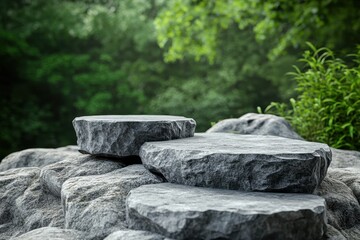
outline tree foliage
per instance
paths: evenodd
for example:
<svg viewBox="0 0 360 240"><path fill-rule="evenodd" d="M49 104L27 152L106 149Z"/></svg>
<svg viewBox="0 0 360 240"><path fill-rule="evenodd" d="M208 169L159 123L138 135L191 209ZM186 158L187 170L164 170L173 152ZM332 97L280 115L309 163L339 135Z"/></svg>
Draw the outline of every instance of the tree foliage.
<svg viewBox="0 0 360 240"><path fill-rule="evenodd" d="M266 111L278 114L287 118L301 135L308 140L324 142L332 146L337 148L360 149L360 47L355 54L351 55L353 62L347 65L342 59L336 58L333 52L326 48L317 49L310 44L311 49L305 52L301 61L306 64L306 70L295 69L296 71L291 74L298 83L297 91L299 95L297 99L291 99L291 105L276 103L269 105Z"/></svg>
<svg viewBox="0 0 360 240"><path fill-rule="evenodd" d="M354 48L360 36L360 2L356 0L343 1L339 0L325 0L321 1L315 0L300 1L274 0L227 0L223 1L211 0L175 0L156 18L156 24L158 31L158 41L161 47L168 49L164 57L169 61L173 61L189 55L198 60L205 56L211 63L219 53L217 51L223 31L235 24L241 30L251 27L258 42L272 43L272 48L268 55L273 58L285 52L286 49L304 47L306 41L314 42L319 45L337 49L348 50Z"/></svg>

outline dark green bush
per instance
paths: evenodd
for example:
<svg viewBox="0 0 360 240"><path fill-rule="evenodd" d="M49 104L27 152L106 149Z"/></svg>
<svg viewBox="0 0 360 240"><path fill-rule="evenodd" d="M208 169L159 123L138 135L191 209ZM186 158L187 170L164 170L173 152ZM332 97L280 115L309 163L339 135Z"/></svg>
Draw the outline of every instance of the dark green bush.
<svg viewBox="0 0 360 240"><path fill-rule="evenodd" d="M341 59L335 57L333 52L329 49L325 48L316 49L313 45L309 44L310 50L305 51L303 57L300 61L304 62L307 68L303 71L295 67L295 72L291 73L297 83L297 90L298 95L297 99L290 99L290 105L282 103L271 103L265 110L265 112L280 115L288 119L299 134L308 140L328 143L330 145L337 148L354 149L360 149L360 46L355 54L349 55L351 59L350 63L346 63Z"/></svg>

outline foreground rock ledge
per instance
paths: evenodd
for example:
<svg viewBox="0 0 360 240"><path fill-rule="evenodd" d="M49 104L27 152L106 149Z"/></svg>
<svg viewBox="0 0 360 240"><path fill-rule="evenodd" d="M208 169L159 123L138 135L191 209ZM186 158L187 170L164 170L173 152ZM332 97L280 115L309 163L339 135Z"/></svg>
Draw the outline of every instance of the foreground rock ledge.
<svg viewBox="0 0 360 240"><path fill-rule="evenodd" d="M137 155L142 144L149 141L161 141L173 139L192 137L194 134L196 124L194 120L190 118L175 116L149 115L105 115L103 116L90 116L78 117L73 120L73 125L75 129L77 137L77 143L81 151L95 155L118 157Z"/></svg>
<svg viewBox="0 0 360 240"><path fill-rule="evenodd" d="M305 194L296 194L249 192L245 192L217 189L193 187L168 183L145 185L131 191L127 199L127 220L130 228L140 230L151 231L171 238L182 239L302 239L321 239L324 232L325 218L325 212L324 199L315 195Z"/></svg>
<svg viewBox="0 0 360 240"><path fill-rule="evenodd" d="M143 145L139 154L145 167L154 172L162 174L169 182L188 185L206 187L251 191L289 192L312 193L324 178L331 160L331 152L329 147L325 144L296 140L273 136L245 135L226 133L207 133L203 134L196 134L193 138L174 140L162 142L148 142Z"/></svg>

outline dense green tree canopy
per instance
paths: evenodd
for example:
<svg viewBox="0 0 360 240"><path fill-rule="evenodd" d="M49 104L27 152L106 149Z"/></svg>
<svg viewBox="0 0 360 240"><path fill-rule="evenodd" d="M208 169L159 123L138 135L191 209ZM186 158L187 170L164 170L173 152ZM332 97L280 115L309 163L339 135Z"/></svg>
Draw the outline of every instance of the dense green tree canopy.
<svg viewBox="0 0 360 240"><path fill-rule="evenodd" d="M158 39L160 46L166 47L167 51L165 58L170 61L181 59L187 54L199 59L204 56L212 62L217 54L217 50L221 47L221 36L224 30L235 24L241 30L251 27L257 40L262 43L266 42L272 46L269 56L273 58L285 52L289 47L294 48L304 47L306 41L314 42L318 45L341 50L352 50L359 41L360 33L360 2L356 0L343 1L339 0L297 0L293 1L281 0L226 0L222 1L212 0L173 0L167 9L161 12L156 21L158 32Z"/></svg>

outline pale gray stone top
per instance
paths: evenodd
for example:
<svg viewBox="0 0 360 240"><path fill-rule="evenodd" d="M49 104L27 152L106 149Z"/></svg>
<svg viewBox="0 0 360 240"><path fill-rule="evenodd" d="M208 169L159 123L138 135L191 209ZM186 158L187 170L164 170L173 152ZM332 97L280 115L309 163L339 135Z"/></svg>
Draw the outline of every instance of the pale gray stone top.
<svg viewBox="0 0 360 240"><path fill-rule="evenodd" d="M267 155L282 154L300 154L313 153L320 149L322 149L327 152L331 152L329 146L325 144L316 142L311 142L280 137L274 136L246 135L226 133L196 133L194 137L185 139L178 139L169 141L153 142L147 143L144 147L148 146L152 148L194 151L199 151L206 152L206 154L216 153L237 154L263 154Z"/></svg>
<svg viewBox="0 0 360 240"><path fill-rule="evenodd" d="M92 121L113 122L158 122L173 121L190 120L190 118L187 118L182 116L160 115L94 115L92 116L87 116L77 117L73 120L77 121L79 120Z"/></svg>
<svg viewBox="0 0 360 240"><path fill-rule="evenodd" d="M191 138L181 139L159 142L147 142L140 148L140 156L145 167L154 172L162 174L169 182L188 185L250 191L290 192L303 193L312 193L324 178L331 160L331 149L325 144L285 138L276 136L246 135L227 133L200 133Z"/></svg>
<svg viewBox="0 0 360 240"><path fill-rule="evenodd" d="M154 184L141 186L131 191L128 202L130 206L139 204L139 206L144 205L156 207L160 211L207 211L212 210L220 212L238 212L245 215L250 214L272 214L282 212L287 212L296 211L304 209L309 209L315 212L324 212L325 208L325 200L321 197L315 195L309 194L279 193L245 192L210 188L194 187L177 184L165 183L160 184Z"/></svg>
<svg viewBox="0 0 360 240"><path fill-rule="evenodd" d="M146 142L151 141L163 141L173 139L193 137L196 125L195 119L176 116L156 115L100 115L96 116L88 116L78 117L73 120L73 124L77 137L77 143L81 152L100 156L121 157L138 155L140 147Z"/></svg>

